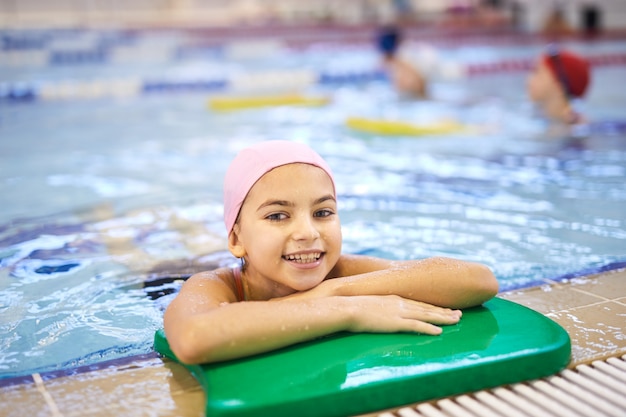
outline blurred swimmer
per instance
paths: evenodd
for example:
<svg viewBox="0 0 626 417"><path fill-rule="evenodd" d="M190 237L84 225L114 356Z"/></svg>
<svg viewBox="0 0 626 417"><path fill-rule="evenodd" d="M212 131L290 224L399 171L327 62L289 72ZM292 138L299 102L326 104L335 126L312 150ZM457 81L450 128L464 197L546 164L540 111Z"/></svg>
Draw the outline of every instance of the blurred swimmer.
<svg viewBox="0 0 626 417"><path fill-rule="evenodd" d="M529 76L527 82L528 95L533 102L538 105L543 114L549 119L567 124L580 124L583 120L582 116L574 107L574 101L583 97L587 91L591 78L589 62L584 58L570 51L561 50L552 44L544 54L540 56L533 71Z"/></svg>
<svg viewBox="0 0 626 417"><path fill-rule="evenodd" d="M398 54L398 49L402 39L401 33L398 28L391 26L382 29L378 35L377 42L377 46L383 57L383 64L393 84L397 91L415 97L426 98L426 80L417 68Z"/></svg>

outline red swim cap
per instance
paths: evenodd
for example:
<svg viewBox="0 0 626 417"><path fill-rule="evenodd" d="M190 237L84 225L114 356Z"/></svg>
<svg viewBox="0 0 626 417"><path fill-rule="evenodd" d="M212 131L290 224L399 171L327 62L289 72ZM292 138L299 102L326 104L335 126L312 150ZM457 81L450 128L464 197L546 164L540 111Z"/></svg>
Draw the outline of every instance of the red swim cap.
<svg viewBox="0 0 626 417"><path fill-rule="evenodd" d="M561 50L553 53L544 54L542 58L544 62L552 72L555 78L562 84L564 88L569 89L568 93L574 97L582 97L585 93L590 82L590 64L586 59L574 53L565 50Z"/></svg>

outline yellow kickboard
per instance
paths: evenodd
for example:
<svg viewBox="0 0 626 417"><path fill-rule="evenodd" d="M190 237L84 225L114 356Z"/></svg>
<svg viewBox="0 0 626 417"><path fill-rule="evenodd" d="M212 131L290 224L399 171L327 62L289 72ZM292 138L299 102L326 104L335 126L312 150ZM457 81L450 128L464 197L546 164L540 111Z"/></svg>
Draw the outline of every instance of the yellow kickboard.
<svg viewBox="0 0 626 417"><path fill-rule="evenodd" d="M361 132L384 135L395 136L413 136L436 135L442 135L462 132L468 128L455 122L445 122L426 125L421 125L404 122L379 119L373 119L352 117L345 120L348 127Z"/></svg>
<svg viewBox="0 0 626 417"><path fill-rule="evenodd" d="M209 108L216 111L229 111L256 108L278 106L290 106L294 105L303 106L320 106L328 103L329 99L325 97L318 97L295 95L279 95L275 96L240 96L214 97L209 100Z"/></svg>

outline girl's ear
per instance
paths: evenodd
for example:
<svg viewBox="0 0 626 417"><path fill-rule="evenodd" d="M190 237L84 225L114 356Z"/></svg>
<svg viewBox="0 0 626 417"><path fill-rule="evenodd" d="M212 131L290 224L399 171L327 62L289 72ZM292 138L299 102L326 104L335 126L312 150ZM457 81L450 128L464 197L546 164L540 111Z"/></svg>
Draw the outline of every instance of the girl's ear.
<svg viewBox="0 0 626 417"><path fill-rule="evenodd" d="M230 251L234 256L238 258L242 258L245 256L246 252L244 247L238 236L239 226L238 224L235 224L233 228L228 237L228 246Z"/></svg>

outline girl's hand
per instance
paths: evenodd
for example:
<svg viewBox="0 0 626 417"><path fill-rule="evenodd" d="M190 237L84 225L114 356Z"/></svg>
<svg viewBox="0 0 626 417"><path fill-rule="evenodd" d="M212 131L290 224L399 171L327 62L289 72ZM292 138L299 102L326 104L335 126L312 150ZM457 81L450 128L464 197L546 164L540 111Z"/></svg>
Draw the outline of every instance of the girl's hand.
<svg viewBox="0 0 626 417"><path fill-rule="evenodd" d="M434 335L442 334L442 329L435 325L450 325L458 323L462 314L460 310L447 309L393 295L383 296L360 296L340 297L349 304L351 318L348 330L352 332L378 332L382 333L403 332L413 332Z"/></svg>

